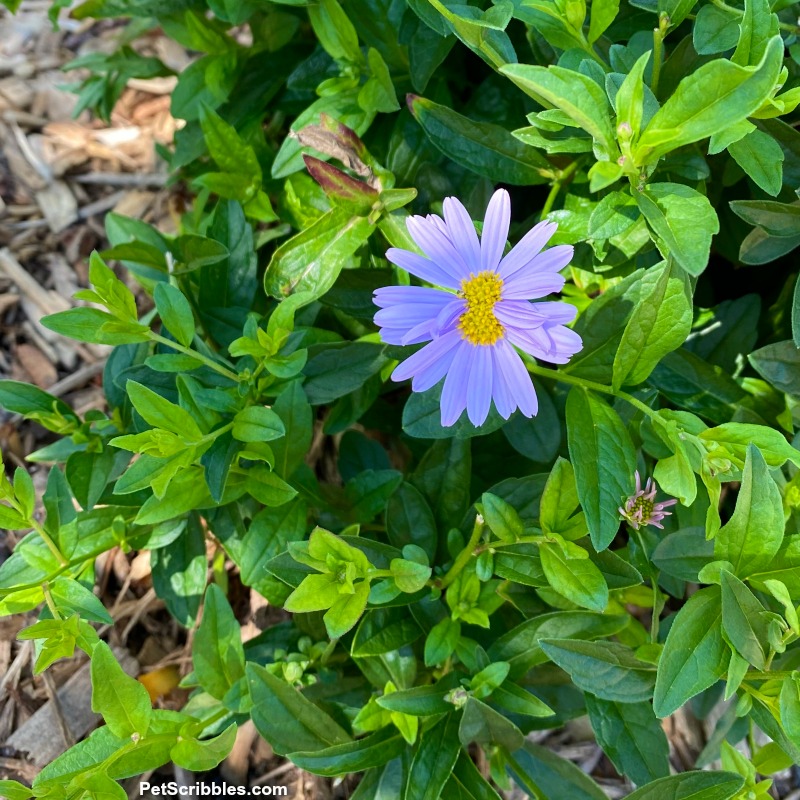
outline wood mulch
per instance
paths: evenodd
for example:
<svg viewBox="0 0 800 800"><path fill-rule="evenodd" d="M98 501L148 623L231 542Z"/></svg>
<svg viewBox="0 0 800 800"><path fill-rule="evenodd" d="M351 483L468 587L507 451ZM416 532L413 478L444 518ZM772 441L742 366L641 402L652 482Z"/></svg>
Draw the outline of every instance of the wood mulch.
<svg viewBox="0 0 800 800"><path fill-rule="evenodd" d="M71 342L40 325L41 316L71 307L73 292L86 285L89 252L107 247L103 218L109 211L150 222L166 233L174 232L181 201L178 188L166 188L166 171L156 154L156 144L168 145L180 124L168 113L174 78L130 81L107 125L85 113L73 119L76 97L61 87L82 77L62 70L63 65L82 54L114 51L123 29L118 23L77 22L63 15L56 31L47 18L50 0L26 0L16 17L0 10L0 378L29 382L65 399L80 412L103 407L101 375L108 348ZM31 782L41 767L96 726L99 718L91 713L88 665L83 654L56 663L42 675L32 676L33 643L16 641L16 633L36 619L34 614L0 618L0 777ZM97 560L97 586L115 624L101 632L115 649L126 671L141 678L159 708L180 708L188 696L177 684L191 669L191 636L171 619L153 591L148 553L123 553L116 549ZM241 727L232 753L208 779L234 784L286 786L292 799L337 800L351 796L356 780L333 781L306 774L275 755L249 722ZM573 761L598 780L611 800L625 796L633 788L618 776L593 739L588 722L582 718L558 732L543 732L533 738ZM713 719L697 722L686 711L666 723L676 769L689 769L713 730ZM0 410L0 444L7 468L23 465L25 456L48 441L46 432ZM261 597L241 586L231 565L231 583L246 639L258 635L274 612ZM156 55L178 72L192 60L181 47L155 31L135 44L145 54ZM125 782L129 798L139 797L139 781L192 783L194 776L171 766ZM796 772L788 771L777 779L773 797L800 800ZM0 530L0 564L13 549L19 535ZM37 489L43 491L47 467L30 467ZM522 800L520 790L506 792L507 800Z"/></svg>

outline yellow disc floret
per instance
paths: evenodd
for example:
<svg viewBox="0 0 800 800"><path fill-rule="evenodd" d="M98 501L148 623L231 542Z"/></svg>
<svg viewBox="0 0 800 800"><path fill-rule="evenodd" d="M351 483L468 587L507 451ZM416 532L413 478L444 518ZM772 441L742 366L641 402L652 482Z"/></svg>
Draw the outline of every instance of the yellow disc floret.
<svg viewBox="0 0 800 800"><path fill-rule="evenodd" d="M475 345L493 345L503 336L504 330L494 313L494 306L501 298L503 282L497 273L487 270L470 276L462 282L459 294L466 302L466 309L458 324L464 339Z"/></svg>

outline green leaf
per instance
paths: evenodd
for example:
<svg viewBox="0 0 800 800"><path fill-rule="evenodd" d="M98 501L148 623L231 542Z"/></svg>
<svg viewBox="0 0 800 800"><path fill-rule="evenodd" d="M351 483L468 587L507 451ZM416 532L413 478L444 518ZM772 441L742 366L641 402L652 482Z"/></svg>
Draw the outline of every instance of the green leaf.
<svg viewBox="0 0 800 800"><path fill-rule="evenodd" d="M422 634L421 628L406 612L405 607L388 607L373 609L365 613L354 635L351 647L352 656L376 656L395 651L417 640Z"/></svg>
<svg viewBox="0 0 800 800"><path fill-rule="evenodd" d="M588 35L588 40L590 44L596 41L611 24L618 14L620 4L619 0L593 0L591 7L590 25Z"/></svg>
<svg viewBox="0 0 800 800"><path fill-rule="evenodd" d="M741 32L736 49L731 58L733 63L743 65L755 65L761 60L771 39L779 33L778 15L771 13L770 0L744 0L744 14L739 23Z"/></svg>
<svg viewBox="0 0 800 800"><path fill-rule="evenodd" d="M715 538L714 555L716 559L732 562L736 575L742 578L766 569L781 546L784 533L784 516L780 491L769 473L769 469L760 451L752 443L748 448L735 510L729 521L719 530Z"/></svg>
<svg viewBox="0 0 800 800"><path fill-rule="evenodd" d="M466 749L473 741L485 747L497 746L509 751L515 751L523 744L524 738L520 730L509 720L491 707L474 697L468 697L459 726L459 738L462 744Z"/></svg>
<svg viewBox="0 0 800 800"><path fill-rule="evenodd" d="M249 406L237 413L234 419L232 434L237 440L245 442L265 442L283 437L286 431L283 422L279 416L273 409L263 406Z"/></svg>
<svg viewBox="0 0 800 800"><path fill-rule="evenodd" d="M32 796L32 792L29 788L18 782L13 780L0 780L0 795L7 800L27 800ZM10 7L8 3L5 3L6 7ZM12 11L16 9L11 8Z"/></svg>
<svg viewBox="0 0 800 800"><path fill-rule="evenodd" d="M436 442L423 457L411 478L411 482L426 497L440 530L447 531L453 526L453 520L460 520L469 507L470 499L471 453L469 440L450 439Z"/></svg>
<svg viewBox="0 0 800 800"><path fill-rule="evenodd" d="M367 217L353 216L347 208L338 207L321 216L314 224L294 236L276 249L268 266L264 278L265 291L271 296L280 299L294 293L308 293L307 302L317 299L333 286L343 266L363 243L368 239L375 225Z"/></svg>
<svg viewBox="0 0 800 800"><path fill-rule="evenodd" d="M671 800L731 800L743 785L745 780L734 773L726 772L696 771L698 772L687 772L659 779L629 794L626 800L663 800L667 797Z"/></svg>
<svg viewBox="0 0 800 800"><path fill-rule="evenodd" d="M405 740L392 727L388 727L354 742L336 745L314 752L294 752L289 754L289 759L299 768L315 774L330 777L349 774L384 765L407 750Z"/></svg>
<svg viewBox="0 0 800 800"><path fill-rule="evenodd" d="M143 685L125 673L108 646L104 642L99 642L92 653L91 666L92 692L91 706L93 711L102 715L108 727L115 736L127 738L134 734L143 736L147 733L152 714L152 708L147 691Z"/></svg>
<svg viewBox="0 0 800 800"><path fill-rule="evenodd" d="M668 776L670 771L668 742L661 725L658 721L649 702L628 703L605 700L587 693L585 700L588 714L598 743L620 773L628 777L637 786Z"/></svg>
<svg viewBox="0 0 800 800"><path fill-rule="evenodd" d="M436 624L427 635L424 650L424 661L426 666L433 666L443 663L455 650L461 635L461 623L446 616Z"/></svg>
<svg viewBox="0 0 800 800"><path fill-rule="evenodd" d="M247 681L253 703L251 717L259 733L266 739L276 752L282 755L297 752L319 752L333 745L345 744L351 741L347 733L327 714L311 702L298 691L257 664L248 663L246 669Z"/></svg>
<svg viewBox="0 0 800 800"><path fill-rule="evenodd" d="M650 227L657 236L656 243L666 259L671 255L680 266L691 275L700 275L707 266L712 236L720 231L717 215L706 196L689 187L674 183L652 183L647 185L643 191L634 193L635 198Z"/></svg>
<svg viewBox="0 0 800 800"><path fill-rule="evenodd" d="M51 586L51 595L60 611L70 614L77 612L83 619L104 624L113 624L112 618L99 598L88 588L76 580L65 576L61 576L55 580Z"/></svg>
<svg viewBox="0 0 800 800"><path fill-rule="evenodd" d="M672 713L692 697L715 683L725 672L729 659L729 651L722 637L721 622L722 613L721 598L719 587L713 586L701 590L692 595L678 613L671 627L659 662L654 697L654 709L657 716L665 717Z"/></svg>
<svg viewBox="0 0 800 800"><path fill-rule="evenodd" d="M409 774L414 776L407 784L403 800L439 800L441 791L449 778L461 750L461 744L458 738L459 719L457 714L451 713L446 715L431 728L422 733L417 750L412 761Z"/></svg>
<svg viewBox="0 0 800 800"><path fill-rule="evenodd" d="M378 373L388 362L384 346L373 342L342 342L313 349L304 370L306 378L304 388L309 401L313 405L327 404L361 388L367 379Z"/></svg>
<svg viewBox="0 0 800 800"><path fill-rule="evenodd" d="M235 723L231 723L224 731L211 739L203 740L198 740L190 738L183 738L170 750L170 757L173 762L184 769L200 772L204 772L212 769L219 765L229 754L234 744L236 737L237 727Z"/></svg>
<svg viewBox="0 0 800 800"><path fill-rule="evenodd" d="M744 583L726 570L721 571L722 612L722 624L724 633L727 639L740 655L759 670L765 669L766 659L765 648L769 647L769 627L768 612Z"/></svg>
<svg viewBox="0 0 800 800"><path fill-rule="evenodd" d="M245 660L241 637L241 629L221 588L215 584L211 584L206 591L201 622L196 631L192 647L192 662L197 680L204 690L220 701L233 685L237 683L244 675Z"/></svg>
<svg viewBox="0 0 800 800"><path fill-rule="evenodd" d="M390 569L396 585L402 592L409 593L414 593L424 588L431 575L432 570L430 566L425 565L402 559L393 559L390 564Z"/></svg>
<svg viewBox="0 0 800 800"><path fill-rule="evenodd" d="M380 707L391 711L414 716L432 716L442 713L449 713L453 711L453 704L444 698L454 688L459 686L458 681L449 680L445 678L434 684L389 693L377 698L377 702Z"/></svg>
<svg viewBox="0 0 800 800"><path fill-rule="evenodd" d="M126 383L126 390L133 406L146 422L154 427L169 431L189 441L194 442L202 439L202 433L198 427L192 415L181 407L172 403L160 395L138 382L130 380Z"/></svg>
<svg viewBox="0 0 800 800"><path fill-rule="evenodd" d="M431 561L435 558L438 536L435 519L431 510L421 493L409 483L404 482L390 498L386 511L387 534L390 543L396 547L401 548L408 544L415 544L425 551Z"/></svg>
<svg viewBox="0 0 800 800"><path fill-rule="evenodd" d="M115 346L125 344L134 344L149 341L150 337L148 326L137 323L120 321L113 315L95 308L79 307L43 317L41 322L46 328L64 336L79 341Z"/></svg>
<svg viewBox="0 0 800 800"><path fill-rule="evenodd" d="M701 55L709 55L723 52L736 46L739 39L740 28L737 16L710 4L701 7L697 14L693 30L693 44L697 53Z"/></svg>
<svg viewBox="0 0 800 800"><path fill-rule="evenodd" d="M557 592L578 605L596 611L604 611L608 603L608 587L602 573L589 558L569 558L558 544L542 543L539 548L542 567L550 586Z"/></svg>
<svg viewBox="0 0 800 800"><path fill-rule="evenodd" d="M170 613L183 625L187 627L192 625L197 614L206 585L207 563L204 531L195 515L192 515L185 533L167 547L152 551L151 560L153 586L158 596L164 600Z"/></svg>
<svg viewBox="0 0 800 800"><path fill-rule="evenodd" d="M357 33L352 23L342 8L336 0L322 0L318 4L308 7L309 19L316 35L320 43L332 58L359 64L362 60Z"/></svg>
<svg viewBox="0 0 800 800"><path fill-rule="evenodd" d="M476 173L492 180L514 185L531 185L544 183L547 179L542 174L551 169L549 162L534 149L523 144L504 128L489 122L475 122L445 106L415 95L408 95L408 107L433 144L451 160Z"/></svg>
<svg viewBox="0 0 800 800"><path fill-rule="evenodd" d="M511 505L501 498L487 492L482 495L481 502L485 522L496 536L504 542L514 542L523 535L524 525L518 513Z"/></svg>
<svg viewBox="0 0 800 800"><path fill-rule="evenodd" d="M589 219L588 233L591 238L597 240L607 239L623 234L633 226L640 217L640 212L635 200L627 191L614 191L605 195L595 207Z"/></svg>
<svg viewBox="0 0 800 800"><path fill-rule="evenodd" d="M727 150L749 178L768 194L775 197L780 193L783 183L783 169L784 153L779 144L768 134L760 130L754 130L746 136L728 145Z"/></svg>
<svg viewBox="0 0 800 800"><path fill-rule="evenodd" d="M512 713L535 717L551 716L555 713L551 708L532 693L509 681L506 681L492 692L491 700L495 704Z"/></svg>
<svg viewBox="0 0 800 800"><path fill-rule="evenodd" d="M368 580L355 584L355 590L353 594L341 595L322 618L330 639L338 639L354 627L364 612L368 601L370 589Z"/></svg>
<svg viewBox="0 0 800 800"><path fill-rule="evenodd" d="M786 734L793 744L800 747L800 684L795 676L788 676L783 679L780 695L780 713L781 723Z"/></svg>
<svg viewBox="0 0 800 800"><path fill-rule="evenodd" d="M616 391L626 384L634 385L645 381L663 356L682 345L691 331L693 313L690 284L684 272L667 262L663 266L649 269L642 278L642 296L628 320L614 360L612 386Z"/></svg>
<svg viewBox="0 0 800 800"><path fill-rule="evenodd" d="M780 391L800 396L800 351L791 339L767 345L749 354L748 359L755 370L767 381Z"/></svg>
<svg viewBox="0 0 800 800"><path fill-rule="evenodd" d="M755 446L764 458L767 465L772 468L781 467L788 460L800 467L800 451L789 443L780 431L765 425L730 422L700 432L698 436L701 441L706 442L712 453L730 459L738 469L744 466L749 445ZM721 446L722 452L714 444Z"/></svg>
<svg viewBox="0 0 800 800"><path fill-rule="evenodd" d="M544 534L556 533L570 540L584 535L586 530L585 519L582 515L574 513L579 504L574 469L571 463L565 459L558 457L547 479L540 503L539 522Z"/></svg>
<svg viewBox="0 0 800 800"><path fill-rule="evenodd" d="M628 624L629 618L623 615L612 615L586 611L557 611L539 615L524 622L502 635L490 646L488 653L491 659L510 662L510 677L514 679L524 674L531 668L548 660L540 644L540 640L549 638L586 640L610 636L618 632Z"/></svg>
<svg viewBox="0 0 800 800"><path fill-rule="evenodd" d="M752 225L761 227L769 234L776 237L793 237L797 235L800 224L800 203L783 203L771 200L740 200L730 202L731 209L742 219Z"/></svg>
<svg viewBox="0 0 800 800"><path fill-rule="evenodd" d="M599 786L576 765L545 748L528 741L522 747L508 757L508 769L517 783L535 800L560 800L568 796L570 800L606 800L606 796Z"/></svg>
<svg viewBox="0 0 800 800"><path fill-rule="evenodd" d="M581 689L605 700L620 703L637 703L649 700L652 696L656 673L655 667L637 659L629 648L615 642L599 641L595 642L565 639L544 639L539 643L545 654L569 674L576 685Z"/></svg>
<svg viewBox="0 0 800 800"><path fill-rule="evenodd" d="M762 60L757 66L742 67L724 59L716 59L700 67L682 80L673 94L650 121L634 150L634 158L637 164L652 163L665 154L687 144L701 140L746 118L759 108L772 94L782 66L783 54L783 41L777 36L769 40ZM689 9L695 4L690 1Z"/></svg>
<svg viewBox="0 0 800 800"><path fill-rule="evenodd" d="M619 528L619 506L634 490L635 452L629 434L618 414L602 400L583 388L575 387L569 392L566 408L566 419L570 459L574 467L578 493L588 526L593 546L599 551L606 549L611 543Z"/></svg>
<svg viewBox="0 0 800 800"><path fill-rule="evenodd" d="M188 300L178 288L169 284L161 282L156 285L153 295L157 311L163 323L181 345L190 347L194 337L195 327L194 317Z"/></svg>
<svg viewBox="0 0 800 800"><path fill-rule="evenodd" d="M520 64L509 64L500 68L500 72L508 77L525 92L546 107L554 106L562 110L584 130L592 136L599 150L605 156L604 160L615 159L617 152L616 139L611 122L609 102L605 91L587 75L558 66L545 67Z"/></svg>
<svg viewBox="0 0 800 800"><path fill-rule="evenodd" d="M458 759L448 782L444 787L443 800L500 800L500 797L479 771L472 760L466 753L462 753Z"/></svg>
<svg viewBox="0 0 800 800"><path fill-rule="evenodd" d="M797 279L795 286L792 304L791 323L793 337L793 341L796 347L800 349L800 274Z"/></svg>
<svg viewBox="0 0 800 800"><path fill-rule="evenodd" d="M76 423L80 420L73 410L63 401L32 385L12 380L0 380L0 406L9 412L20 414L30 419L39 420L51 420L55 421L60 418L69 423Z"/></svg>

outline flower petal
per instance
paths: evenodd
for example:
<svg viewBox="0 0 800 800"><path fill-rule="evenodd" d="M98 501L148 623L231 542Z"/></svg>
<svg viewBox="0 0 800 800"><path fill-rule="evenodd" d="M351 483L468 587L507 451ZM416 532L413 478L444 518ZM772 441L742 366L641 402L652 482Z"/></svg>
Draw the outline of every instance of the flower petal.
<svg viewBox="0 0 800 800"><path fill-rule="evenodd" d="M406 380L423 371L445 356L447 352L461 341L460 333L455 331L449 334L435 339L423 348L414 353L407 359L396 367L392 375L392 380L399 382Z"/></svg>
<svg viewBox="0 0 800 800"><path fill-rule="evenodd" d="M542 221L533 227L502 259L498 268L498 272L503 280L507 280L516 272L528 266L531 262L541 251L546 242L553 236L557 229L557 224L549 221Z"/></svg>
<svg viewBox="0 0 800 800"><path fill-rule="evenodd" d="M494 193L487 207L481 238L481 270L496 270L501 260L507 239L510 221L510 198L507 191L503 189L499 189Z"/></svg>
<svg viewBox="0 0 800 800"><path fill-rule="evenodd" d="M454 246L447 234L442 231L434 221L418 216L408 217L407 226L410 234L417 244L429 258L444 272L449 276L449 281L446 285L452 288L458 288L461 281L469 277L469 269Z"/></svg>
<svg viewBox="0 0 800 800"><path fill-rule="evenodd" d="M467 388L467 411L470 421L477 427L485 422L491 405L492 391L492 348L488 346L478 346L473 357Z"/></svg>
<svg viewBox="0 0 800 800"><path fill-rule="evenodd" d="M559 301L549 301L533 303L526 300L503 300L495 305L494 310L495 315L502 324L527 329L540 327L544 325L562 324L572 322L577 314L577 308L567 303Z"/></svg>
<svg viewBox="0 0 800 800"><path fill-rule="evenodd" d="M449 372L458 349L458 342L462 339L457 333L453 336L440 338L436 340L444 350L440 352L436 360L432 361L424 368L417 372L412 381L412 389L416 392L423 392L429 389L439 382Z"/></svg>
<svg viewBox="0 0 800 800"><path fill-rule="evenodd" d="M454 329L460 318L466 310L466 300L459 298L446 305L440 312L435 321L435 330L437 335L441 335Z"/></svg>
<svg viewBox="0 0 800 800"><path fill-rule="evenodd" d="M466 407L468 385L472 361L476 347L462 339L456 351L455 356L448 370L441 396L441 423L445 428L453 425L458 419Z"/></svg>
<svg viewBox="0 0 800 800"><path fill-rule="evenodd" d="M571 357L582 349L583 343L580 335L571 329L561 325L557 325L547 328L547 332L552 342L553 348L549 360L553 363L567 363Z"/></svg>
<svg viewBox="0 0 800 800"><path fill-rule="evenodd" d="M516 273L509 282L505 283L502 289L502 296L503 300L520 299L530 300L544 297L549 294L561 291L565 283L565 278L556 272L533 272L526 270Z"/></svg>
<svg viewBox="0 0 800 800"><path fill-rule="evenodd" d="M447 197L443 203L444 218L448 228L449 236L453 244L470 270L476 272L480 269L481 261L481 252L478 237L472 219L463 204L456 197Z"/></svg>
<svg viewBox="0 0 800 800"><path fill-rule="evenodd" d="M374 292L374 301L377 306L384 308L402 304L428 304L432 306L439 306L454 299L455 294L431 287L409 286L387 286L378 288Z"/></svg>
<svg viewBox="0 0 800 800"><path fill-rule="evenodd" d="M433 284L455 289L459 287L460 282L453 279L449 272L430 260L410 251L397 248L389 248L386 253L386 258L392 263L400 267L416 277Z"/></svg>
<svg viewBox="0 0 800 800"><path fill-rule="evenodd" d="M513 296L520 297L518 284L527 284L533 276L548 275L554 275L568 265L574 255L574 249L572 245L557 245L536 255L526 264L524 269L519 269L504 279L505 289L516 292ZM527 297L534 297L530 293Z"/></svg>
<svg viewBox="0 0 800 800"><path fill-rule="evenodd" d="M504 369L503 362L498 345L492 347L493 372L492 395L498 412L503 419L508 419L515 410L517 405L512 395L508 382L504 373Z"/></svg>
<svg viewBox="0 0 800 800"><path fill-rule="evenodd" d="M529 417L536 415L538 411L538 402L531 378L524 365L521 358L506 340L501 340L496 347L502 371L508 385L512 398L524 416Z"/></svg>

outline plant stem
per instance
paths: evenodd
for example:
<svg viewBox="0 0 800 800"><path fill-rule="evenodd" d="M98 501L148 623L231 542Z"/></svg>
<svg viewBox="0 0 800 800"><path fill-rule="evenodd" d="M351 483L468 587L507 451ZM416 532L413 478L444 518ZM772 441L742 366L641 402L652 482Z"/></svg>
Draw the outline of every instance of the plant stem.
<svg viewBox="0 0 800 800"><path fill-rule="evenodd" d="M32 528L38 533L52 554L57 560L61 567L67 567L69 562L62 553L54 541L39 523L34 520L30 520Z"/></svg>
<svg viewBox="0 0 800 800"><path fill-rule="evenodd" d="M553 183L540 215L541 220L550 212L561 189L564 185L571 177L577 169L582 159L577 159L570 163L567 167L560 171L558 176Z"/></svg>
<svg viewBox="0 0 800 800"><path fill-rule="evenodd" d="M783 679L792 676L793 672L789 670L787 671L759 671L751 670L746 673L744 680L764 680Z"/></svg>
<svg viewBox="0 0 800 800"><path fill-rule="evenodd" d="M651 408L637 398L621 390L615 390L610 386L598 383L571 375L560 370L555 370L543 367L524 357L523 358L529 373L549 378L565 383L582 387L620 398L632 405L653 420L659 422L661 421L657 411Z"/></svg>
<svg viewBox="0 0 800 800"><path fill-rule="evenodd" d="M660 26L653 30L653 65L650 88L655 96L657 94L663 57L663 42L664 32Z"/></svg>
<svg viewBox="0 0 800 800"><path fill-rule="evenodd" d="M150 338L154 341L167 346L197 360L216 372L221 375L235 382L239 383L239 377L237 374L198 352L184 346L177 342L172 341L153 332L150 332Z"/></svg>
<svg viewBox="0 0 800 800"><path fill-rule="evenodd" d="M482 534L484 524L484 520L481 515L477 515L471 536L467 544L464 548L458 555L450 569L442 578L439 583L439 588L444 589L451 584L466 566L469 562L478 543Z"/></svg>
<svg viewBox="0 0 800 800"><path fill-rule="evenodd" d="M55 603L50 590L49 584L46 580L42 585L44 596L47 606L55 620L61 619L61 616Z"/></svg>

